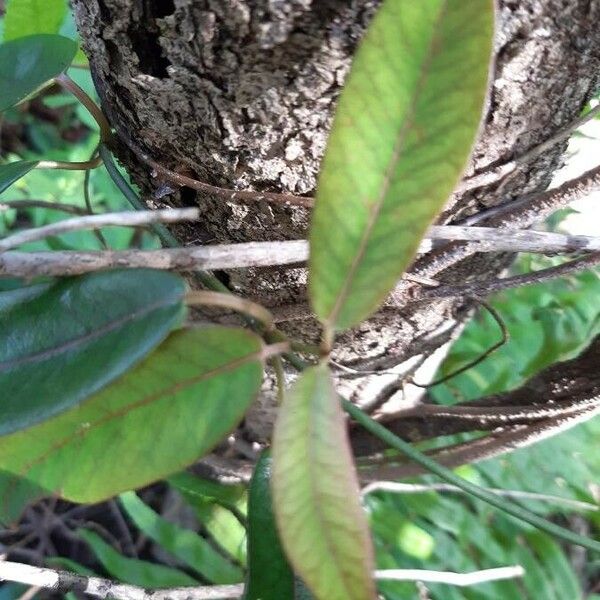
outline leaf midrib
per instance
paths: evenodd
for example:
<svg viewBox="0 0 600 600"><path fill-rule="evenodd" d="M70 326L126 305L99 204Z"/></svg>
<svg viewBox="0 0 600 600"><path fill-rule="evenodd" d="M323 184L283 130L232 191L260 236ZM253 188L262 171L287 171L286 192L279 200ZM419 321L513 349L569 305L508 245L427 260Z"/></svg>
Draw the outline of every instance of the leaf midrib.
<svg viewBox="0 0 600 600"><path fill-rule="evenodd" d="M339 292L334 305L326 321L327 329L335 329L335 324L343 303L348 296L350 287L360 263L363 259L370 239L370 235L380 214L388 191L390 187L394 171L402 152L408 131L412 128L417 101L419 97L435 51L435 46L438 39L438 26L446 12L448 0L443 0L440 6L439 13L433 24L433 32L414 94L407 112L407 117L399 133L391 158L385 171L383 184L376 201L370 209L370 216L356 253L353 259L346 277Z"/></svg>
<svg viewBox="0 0 600 600"><path fill-rule="evenodd" d="M324 533L325 544L329 550L331 555L335 557L333 562L339 577L343 584L348 598L352 598L351 591L343 571L339 566L339 559L341 558L336 545L330 539L328 534L331 528L327 526L328 522L320 509L321 505L321 495L319 491L318 482L314 475L315 469L311 469L310 465L317 465L315 449L316 444L309 443L307 455L309 456L309 484L314 501L315 512L322 528ZM307 440L313 439L315 418L310 418L317 412L312 406L313 402L311 400L311 407L314 410L309 410L309 420ZM315 383L322 374L316 372ZM317 394L313 394L313 398L317 399ZM332 397L328 397L326 401L331 401ZM333 400L337 401L337 397L334 395ZM328 388L331 383L328 381Z"/></svg>
<svg viewBox="0 0 600 600"><path fill-rule="evenodd" d="M212 369L192 378L187 379L153 394L148 395L137 401L105 415L87 426L85 432L86 437L94 429L115 419L121 417L161 399L165 396L178 393L183 389L190 387L210 378L227 372L254 361L262 361L263 354L262 349L258 351ZM66 446L75 438L74 433L56 442L45 452L19 470L18 475L23 477L33 468L44 461L53 454ZM41 427L46 424L42 422ZM19 431L17 435L23 433Z"/></svg>
<svg viewBox="0 0 600 600"><path fill-rule="evenodd" d="M92 342L122 326L144 317L157 310L173 305L173 306L182 301L183 295L181 294L179 298L170 298L143 307L118 319L106 323L101 327L91 332L71 339L56 346L41 351L37 353L23 356L5 361L0 363L0 374L8 371L16 367L20 367L38 361L43 361L71 350L79 345L84 345L87 343Z"/></svg>

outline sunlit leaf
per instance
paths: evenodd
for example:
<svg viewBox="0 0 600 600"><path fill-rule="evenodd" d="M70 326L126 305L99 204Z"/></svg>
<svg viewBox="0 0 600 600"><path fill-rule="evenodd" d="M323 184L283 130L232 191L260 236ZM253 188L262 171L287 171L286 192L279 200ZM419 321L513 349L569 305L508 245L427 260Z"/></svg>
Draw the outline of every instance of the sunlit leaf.
<svg viewBox="0 0 600 600"><path fill-rule="evenodd" d="M119 497L122 506L129 517L138 528L147 536L154 541L163 549L175 556L209 581L218 584L237 583L243 581L244 576L242 570L234 565L215 550L208 541L190 530L182 528L168 521L159 515L148 506L133 492L126 492Z"/></svg>
<svg viewBox="0 0 600 600"><path fill-rule="evenodd" d="M9 0L6 6L4 21L4 41L8 41L13 39L35 34L58 34L68 12L68 5L66 0Z"/></svg>
<svg viewBox="0 0 600 600"><path fill-rule="evenodd" d="M357 324L377 308L409 265L426 230L447 200L465 167L479 124L486 91L493 35L494 9L492 0L386 0L368 30L355 58L339 103L322 168L310 236L310 293L315 312L329 329L340 330Z"/></svg>
<svg viewBox="0 0 600 600"><path fill-rule="evenodd" d="M373 564L371 542L365 516L360 504L358 483L347 438L346 427L339 401L326 365L321 364L305 371L290 390L280 410L275 428L273 443L273 499L278 528L287 555L296 571L318 600L366 600L376 598L372 578Z"/></svg>
<svg viewBox="0 0 600 600"><path fill-rule="evenodd" d="M246 330L218 327L207 327L174 333L146 359L112 384L73 409L31 428L0 438L0 469L38 484L46 490L58 492L65 498L78 502L96 502L124 491L137 488L180 471L210 450L239 423L261 385L264 351L261 339ZM10 504L14 495L22 494L19 478L9 481L0 480L0 505Z"/></svg>
<svg viewBox="0 0 600 600"><path fill-rule="evenodd" d="M15 39L0 45L0 112L18 103L65 70L70 64L77 51L77 44L71 40L58 35L41 34Z"/></svg>
<svg viewBox="0 0 600 600"><path fill-rule="evenodd" d="M277 530L272 506L271 491L270 487L271 483L272 460L269 453L264 452L256 465L250 486L248 510L249 525L248 530L248 551L249 567L248 578L245 591L244 600L280 600L284 598L294 600L294 575L282 548Z"/></svg>
<svg viewBox="0 0 600 600"><path fill-rule="evenodd" d="M82 529L77 533L91 548L102 565L111 576L121 582L152 589L191 586L198 586L200 583L185 573L174 568L124 556L118 552L93 531Z"/></svg>
<svg viewBox="0 0 600 600"><path fill-rule="evenodd" d="M143 269L137 270L102 272L19 289L0 294L0 436L31 426L60 413L81 402L136 364L164 339L170 331L182 321L185 311L183 300L186 288L184 280L179 276L165 272Z"/></svg>
<svg viewBox="0 0 600 600"><path fill-rule="evenodd" d="M14 162L0 165L0 194L24 176L35 167L39 163L36 161L16 161ZM0 90L0 96L2 93Z"/></svg>

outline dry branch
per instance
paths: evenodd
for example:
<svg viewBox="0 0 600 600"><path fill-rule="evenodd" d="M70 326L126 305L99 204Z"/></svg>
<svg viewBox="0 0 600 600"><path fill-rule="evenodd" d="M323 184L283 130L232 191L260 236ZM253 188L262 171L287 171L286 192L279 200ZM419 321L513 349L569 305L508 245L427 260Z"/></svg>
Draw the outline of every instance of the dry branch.
<svg viewBox="0 0 600 600"><path fill-rule="evenodd" d="M267 242L255 242L239 244L210 246L193 246L173 249L84 252L68 251L26 253L6 251L18 245L62 233L83 229L92 229L110 225L137 226L160 222L172 222L197 218L196 208L175 210L120 213L73 218L50 225L17 233L0 241L0 274L22 277L45 276L70 276L100 270L116 268L150 268L166 270L203 270L257 267L302 263L307 260L309 250L307 241L302 240ZM429 229L428 237L436 239L470 240L469 247L471 252L527 251L549 253L588 250L600 250L600 237L576 236L530 231L507 231L478 227L440 226ZM425 252L431 248L431 242L423 241L418 252Z"/></svg>
<svg viewBox="0 0 600 600"><path fill-rule="evenodd" d="M139 587L115 582L97 577L82 576L67 572L6 561L0 561L0 580L12 581L45 588L61 593L71 591L83 593L99 598L114 598L124 600L229 600L239 598L243 592L243 584L231 585L177 588L173 589L149 591Z"/></svg>
<svg viewBox="0 0 600 600"><path fill-rule="evenodd" d="M418 581L430 583L442 583L462 587L470 586L488 582L522 577L526 574L524 570L521 566L517 566L503 567L466 573L443 572L427 570L413 569L398 569L375 571L375 578L378 580L411 581Z"/></svg>
<svg viewBox="0 0 600 600"><path fill-rule="evenodd" d="M133 585L123 584L97 577L80 576L72 573L5 561L0 561L0 579L48 589L61 593L73 591L87 594L99 598L114 598L122 600L234 600L242 596L244 589L244 584L177 588L151 591ZM376 580L421 581L444 583L457 586L469 586L491 581L495 581L524 576L524 570L520 565L465 573L460 573L413 569L378 570L373 574Z"/></svg>
<svg viewBox="0 0 600 600"><path fill-rule="evenodd" d="M27 243L70 232L84 230L93 230L108 226L124 226L131 227L144 226L156 223L171 223L198 219L200 209L192 208L186 209L169 209L157 211L133 211L118 213L109 213L97 215L89 215L68 219L37 228L27 229L4 238L0 240L0 253Z"/></svg>
<svg viewBox="0 0 600 600"><path fill-rule="evenodd" d="M432 457L446 466L452 467L492 457L545 439L600 414L600 377L598 373L598 359L600 355L600 336L597 336L587 349L577 358L550 366L515 390L501 394L489 396L479 400L447 407L425 404L381 417L385 426L399 436L411 442L464 432L491 431L487 436L460 444L441 448L432 453ZM421 474L422 470L416 465L404 463L372 468L366 476L370 480L393 479ZM370 455L380 451L383 445L365 431L357 428L352 432L352 442L355 452L360 455Z"/></svg>

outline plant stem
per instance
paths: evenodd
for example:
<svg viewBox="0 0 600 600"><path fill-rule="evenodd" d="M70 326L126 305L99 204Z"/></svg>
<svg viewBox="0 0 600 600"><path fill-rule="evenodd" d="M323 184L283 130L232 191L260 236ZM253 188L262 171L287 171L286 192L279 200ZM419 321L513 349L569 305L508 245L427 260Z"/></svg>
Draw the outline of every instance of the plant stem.
<svg viewBox="0 0 600 600"><path fill-rule="evenodd" d="M212 291L196 290L192 290L186 294L185 299L186 304L190 306L198 305L219 307L233 310L245 314L262 323L267 330L271 330L275 327L272 315L265 307L244 298L241 298L230 293L224 293Z"/></svg>
<svg viewBox="0 0 600 600"><path fill-rule="evenodd" d="M495 494L484 489L464 479L425 455L378 423L349 401L341 399L344 410L357 422L375 436L410 459L447 482L463 490L469 494L499 509L516 518L526 522L543 531L553 536L596 552L600 552L600 543L575 533L567 529L554 524L528 510L506 501Z"/></svg>
<svg viewBox="0 0 600 600"><path fill-rule="evenodd" d="M102 160L98 156L87 161L72 162L70 161L59 161L47 160L39 161L35 168L38 169L51 169L58 170L56 169L69 170L87 170L97 168L102 164Z"/></svg>
<svg viewBox="0 0 600 600"><path fill-rule="evenodd" d="M106 142L111 138L112 134L110 125L103 112L88 94L65 73L62 73L54 79L61 87L75 96L88 111L98 125L100 130L100 136L101 142Z"/></svg>

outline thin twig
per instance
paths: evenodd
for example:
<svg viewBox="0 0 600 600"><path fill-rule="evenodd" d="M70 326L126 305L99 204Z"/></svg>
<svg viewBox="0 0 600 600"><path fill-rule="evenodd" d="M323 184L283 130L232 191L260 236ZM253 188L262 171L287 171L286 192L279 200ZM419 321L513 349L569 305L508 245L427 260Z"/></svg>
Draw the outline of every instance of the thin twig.
<svg viewBox="0 0 600 600"><path fill-rule="evenodd" d="M565 127L548 138L541 143L506 163L500 164L497 161L489 164L479 170L478 172L461 183L458 190L462 193L484 186L504 178L518 167L540 156L559 142L563 141L570 137L574 131L600 114L600 104L593 108L584 115L575 119Z"/></svg>
<svg viewBox="0 0 600 600"><path fill-rule="evenodd" d="M87 212L90 216L94 214L92 203L90 190L91 176L91 170L86 170L84 174L83 189L85 205L86 205ZM94 233L100 244L103 249L109 249L109 246L101 230L95 230ZM100 144L98 144L90 156L90 161L94 156L98 155Z"/></svg>
<svg viewBox="0 0 600 600"><path fill-rule="evenodd" d="M31 208L37 208L61 211L72 214L81 215L88 214L86 209L69 204L48 201L40 200L25 199L23 200L0 200L0 212L11 209L15 210Z"/></svg>
<svg viewBox="0 0 600 600"><path fill-rule="evenodd" d="M75 162L67 161L59 161L49 160L39 161L35 167L36 169L71 170L87 170L97 168L102 164L102 160L98 157L94 157L93 159L86 161Z"/></svg>
<svg viewBox="0 0 600 600"><path fill-rule="evenodd" d="M302 263L299 257L307 258L308 250L306 242L301 240L286 242L254 242L239 244L211 246L191 246L184 248L172 248L156 250L92 251L20 252L0 252L0 275L8 275L18 277L53 276L71 276L101 270L119 268L150 268L162 270L188 271L195 270L217 270L254 267L269 267L275 263L281 265ZM458 292L452 288L444 286L437 295L432 293L431 297L454 295ZM563 270L556 269L545 274L544 278L556 277L569 271L566 266ZM307 307L306 311L302 311L294 318L304 318L311 314ZM287 320L286 315L279 315L277 321ZM424 299L426 296L415 296L411 301ZM586 268L580 260L578 268ZM277 252L275 259L273 252ZM596 262L595 258L589 260Z"/></svg>
<svg viewBox="0 0 600 600"><path fill-rule="evenodd" d="M442 447L427 453L428 457L443 466L453 468L463 464L472 463L491 458L526 447L563 432L600 414L600 401L588 402L582 410L538 421L532 424L503 427L483 437L456 444ZM397 462L393 465L370 468L368 472L362 473L363 480L398 479L420 475L428 472L428 467L410 462L403 462L393 457L384 457L379 463Z"/></svg>
<svg viewBox="0 0 600 600"><path fill-rule="evenodd" d="M91 215L73 218L37 228L24 230L0 240L0 252L6 251L26 243L74 231L97 229L108 226L144 226L155 223L170 223L188 220L197 220L199 215L199 209L193 208L186 209L169 209L153 211L137 212L109 213L97 215Z"/></svg>
<svg viewBox="0 0 600 600"><path fill-rule="evenodd" d="M314 202L313 198L280 193L249 191L240 191L223 188L199 181L171 170L167 168L152 158L137 145L127 133L117 128L118 135L136 156L153 169L155 175L178 186L190 188L226 201L235 202L273 202L285 206L299 206L305 208L311 208Z"/></svg>
<svg viewBox="0 0 600 600"><path fill-rule="evenodd" d="M525 575L525 570L519 565L504 567L483 570L466 573L447 572L416 569L403 569L381 570L375 571L375 579L380 581L384 580L403 581L418 581L432 583L442 583L460 587L470 586L493 581L497 581L522 577Z"/></svg>
<svg viewBox="0 0 600 600"><path fill-rule="evenodd" d="M349 415L373 435L390 447L400 452L411 461L415 462L422 468L440 477L445 481L459 487L472 496L493 506L518 519L522 520L547 533L556 537L600 553L600 542L587 538L555 524L518 505L508 501L460 477L429 456L421 452L391 432L366 414L360 409L347 400L341 399L342 406ZM569 425L578 419L571 418Z"/></svg>
<svg viewBox="0 0 600 600"><path fill-rule="evenodd" d="M458 286L441 286L435 289L423 292L422 298L459 297L470 296L481 297L507 289L546 282L554 279L579 272L594 267L600 263L600 252L595 252L562 264L535 271L500 279L491 279Z"/></svg>
<svg viewBox="0 0 600 600"><path fill-rule="evenodd" d="M119 171L114 161L111 153L106 145L100 143L99 148L99 154L103 161L106 169L113 182L121 192L134 210L139 211L149 211L148 207L134 191ZM152 231L156 234L165 247L180 247L178 239L162 224L156 223L151 226ZM203 279L208 278L204 274Z"/></svg>
<svg viewBox="0 0 600 600"><path fill-rule="evenodd" d="M308 243L302 239L291 241L263 242L205 247L190 246L186 248L148 251L136 250L117 252L75 252L67 254L56 253L50 260L44 253L32 253L26 261L28 269L34 268L30 275L72 275L107 268L134 268L145 267L161 269L223 269L282 265L305 262L308 257ZM5 251L23 243L78 229L92 229L109 225L132 226L197 219L197 209L168 209L163 211L141 211L134 213L117 213L60 222L42 228L24 231L0 241L0 251ZM600 239L581 236L564 236L564 241L558 244L555 234L535 233L535 240L531 242L515 241L515 234L528 232L501 232L487 228L457 228L449 227L434 227L428 235L441 236L446 239L453 235L472 238L477 235L482 241L491 230L496 241L470 242L471 251L517 251L521 250L554 251L561 247L563 251L570 251L575 248L598 248ZM19 264L14 255L10 262L18 272L7 271L8 263L3 263L3 274L19 275L24 266ZM551 242L545 247L539 240L546 234ZM428 242L423 242L420 250L424 251L432 246ZM40 259L39 272L35 270L34 259ZM431 296L444 295L440 292L431 292ZM52 272L45 272L44 268L50 268ZM409 273L409 279L415 278Z"/></svg>
<svg viewBox="0 0 600 600"><path fill-rule="evenodd" d="M123 600L214 600L237 599L243 594L243 584L233 585L190 587L151 591L132 585L122 584L98 577L82 576L67 572L6 561L0 561L0 580L11 581L46 588L63 594L69 591L75 591L87 594L99 598L115 598Z"/></svg>
<svg viewBox="0 0 600 600"><path fill-rule="evenodd" d="M557 187L539 194L530 195L522 199L509 202L484 212L480 222L486 226L514 231L523 230L544 219L557 210L562 208L600 188L600 166L596 166L578 177L568 181ZM451 242L442 247L435 250L430 254L420 259L413 265L412 272L420 276L435 278L442 272L480 251L481 244L477 242L464 243L460 242ZM407 298L406 290L399 287L396 291L399 300ZM516 247L507 251L519 251Z"/></svg>
<svg viewBox="0 0 600 600"><path fill-rule="evenodd" d="M197 290L192 290L187 293L185 297L185 303L190 306L213 306L228 309L248 315L263 324L266 330L274 330L274 322L273 317L269 311L264 307L247 299L230 294L211 291Z"/></svg>
<svg viewBox="0 0 600 600"><path fill-rule="evenodd" d="M104 114L101 110L88 94L65 73L62 73L54 79L61 87L74 95L79 100L92 116L98 125L100 130L100 137L102 142L108 141L112 135L110 125Z"/></svg>
<svg viewBox="0 0 600 600"><path fill-rule="evenodd" d="M488 227L440 226L432 226L425 236L430 239L457 241L472 241L481 243L478 252L484 251L482 246L489 245L491 251L510 251L548 253L565 253L579 251L593 251L600 250L600 236L567 235L558 233L529 230L505 230Z"/></svg>
<svg viewBox="0 0 600 600"><path fill-rule="evenodd" d="M384 481L378 481L367 484L361 491L363 497L371 493L378 492L386 492L404 494L424 493L433 491L438 492L465 493L463 489L447 483L433 483L425 484L403 483ZM585 511L596 511L600 510L599 506L591 503L568 499L557 496L517 490L508 490L497 488L483 488L488 491L505 497L551 503L564 506L570 508Z"/></svg>
<svg viewBox="0 0 600 600"><path fill-rule="evenodd" d="M0 252L0 275L9 275L19 277L52 276L71 276L101 270L119 268L151 268L161 270L198 271L267 266L273 265L273 257L263 243L252 243L216 246L200 246L154 250L98 251L85 252L71 251L36 252ZM297 262L298 246L306 247L304 242L291 242L284 249L288 254L279 250L278 262L283 265Z"/></svg>
<svg viewBox="0 0 600 600"><path fill-rule="evenodd" d="M507 342L509 337L507 329L500 315L491 305L486 302L476 298L472 298L488 312L497 324L501 332L501 339L488 348L487 350L475 359L447 375L441 377L427 384L422 384L418 383L412 379L408 380L411 384L421 388L428 388L439 385L475 367L485 360L493 353Z"/></svg>

